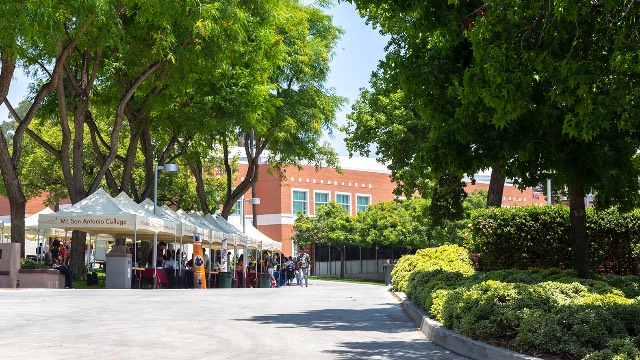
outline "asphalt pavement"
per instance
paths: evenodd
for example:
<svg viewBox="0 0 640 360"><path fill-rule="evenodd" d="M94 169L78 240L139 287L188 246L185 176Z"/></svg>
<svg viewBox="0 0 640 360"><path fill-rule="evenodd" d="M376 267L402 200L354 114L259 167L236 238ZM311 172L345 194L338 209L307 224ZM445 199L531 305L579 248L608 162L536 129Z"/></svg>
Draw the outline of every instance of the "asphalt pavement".
<svg viewBox="0 0 640 360"><path fill-rule="evenodd" d="M0 289L0 359L257 359L262 360L287 359L464 359L428 341L406 314L401 305L385 287L314 280L307 287L289 286L267 289L212 289L204 290L182 289L141 290L33 289Z"/></svg>

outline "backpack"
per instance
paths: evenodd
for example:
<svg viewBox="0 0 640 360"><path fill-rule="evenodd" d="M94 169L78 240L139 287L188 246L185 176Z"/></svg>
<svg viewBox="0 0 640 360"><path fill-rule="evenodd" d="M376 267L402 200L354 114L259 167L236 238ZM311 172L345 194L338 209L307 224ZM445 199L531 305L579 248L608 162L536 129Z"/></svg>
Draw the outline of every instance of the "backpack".
<svg viewBox="0 0 640 360"><path fill-rule="evenodd" d="M87 276L86 282L88 287L89 286L98 285L98 274L95 272L91 272L93 273L88 273Z"/></svg>
<svg viewBox="0 0 640 360"><path fill-rule="evenodd" d="M53 257L50 251L47 251L44 256L44 264L47 266L52 266L53 264Z"/></svg>
<svg viewBox="0 0 640 360"><path fill-rule="evenodd" d="M309 260L307 255L305 254L300 257L299 266L301 268L307 268Z"/></svg>

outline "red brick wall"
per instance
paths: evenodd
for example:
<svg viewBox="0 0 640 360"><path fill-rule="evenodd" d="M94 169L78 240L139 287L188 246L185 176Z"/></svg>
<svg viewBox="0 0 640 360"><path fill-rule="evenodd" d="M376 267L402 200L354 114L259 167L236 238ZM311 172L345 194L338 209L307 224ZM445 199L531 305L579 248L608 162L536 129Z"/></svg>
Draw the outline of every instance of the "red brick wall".
<svg viewBox="0 0 640 360"><path fill-rule="evenodd" d="M515 186L511 184L505 184L503 193L502 206L505 207L532 206L530 205L546 205L547 201L545 196L539 192L534 192L532 188L528 188L522 191L521 191ZM489 184L485 183L477 183L474 185L467 183L465 190L468 194L478 189L488 190Z"/></svg>

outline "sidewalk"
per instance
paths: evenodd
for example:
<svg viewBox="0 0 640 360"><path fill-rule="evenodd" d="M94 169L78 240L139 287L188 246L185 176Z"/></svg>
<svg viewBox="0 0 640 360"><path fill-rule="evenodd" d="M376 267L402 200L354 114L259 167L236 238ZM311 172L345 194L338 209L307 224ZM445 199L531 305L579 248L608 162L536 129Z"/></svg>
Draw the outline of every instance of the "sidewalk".
<svg viewBox="0 0 640 360"><path fill-rule="evenodd" d="M3 359L27 359L36 358L59 359L143 359L156 358L189 359L289 359L293 358L318 359L356 358L361 359L445 359L458 360L463 358L428 341L412 322L396 299L382 286L353 284L312 280L308 287L288 286L279 288L194 290L190 289L136 290L57 290L35 289L0 290L0 347Z"/></svg>

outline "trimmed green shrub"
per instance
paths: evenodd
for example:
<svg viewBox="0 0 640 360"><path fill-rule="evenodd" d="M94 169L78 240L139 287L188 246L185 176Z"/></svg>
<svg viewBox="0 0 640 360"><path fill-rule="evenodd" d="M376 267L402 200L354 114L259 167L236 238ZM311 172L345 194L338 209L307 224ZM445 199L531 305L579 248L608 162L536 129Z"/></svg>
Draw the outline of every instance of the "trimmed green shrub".
<svg viewBox="0 0 640 360"><path fill-rule="evenodd" d="M23 269L38 269L47 268L47 266L45 266L43 262L39 262L28 258L22 258L20 261L20 268Z"/></svg>
<svg viewBox="0 0 640 360"><path fill-rule="evenodd" d="M572 358L586 358L600 359L610 355L622 359L631 358L639 348L636 339L640 339L640 297L630 296L636 294L640 281L637 277L608 275L587 280L576 278L575 271L554 269L506 270L487 272L476 272L468 276L459 272L438 269L427 271L414 271L409 275L406 293L409 298L446 326L465 335L519 351L537 355L551 355Z"/></svg>
<svg viewBox="0 0 640 360"><path fill-rule="evenodd" d="M400 258L392 270L392 279L391 283L394 290L404 292L407 288L407 284L411 273L422 270L425 271L442 270L450 272L457 272L466 275L470 275L474 273L473 265L471 261L467 250L457 245L447 245L434 248L427 248L418 250L415 255L406 255Z"/></svg>
<svg viewBox="0 0 640 360"><path fill-rule="evenodd" d="M640 351L638 350L637 339L635 344L631 339L617 339L610 342L605 350L599 351L586 356L584 360L631 360L640 359Z"/></svg>
<svg viewBox="0 0 640 360"><path fill-rule="evenodd" d="M572 245L570 237L569 209L564 206L556 206L548 207L532 206L513 208L492 208L475 210L471 217L473 235L470 246L473 252L480 253L479 266L484 270L518 268L516 269L557 267L570 269L573 265ZM640 210L621 214L616 207L599 211L592 208L587 208L587 234L589 241L590 263L595 271L599 265L607 271L619 274L640 274Z"/></svg>

